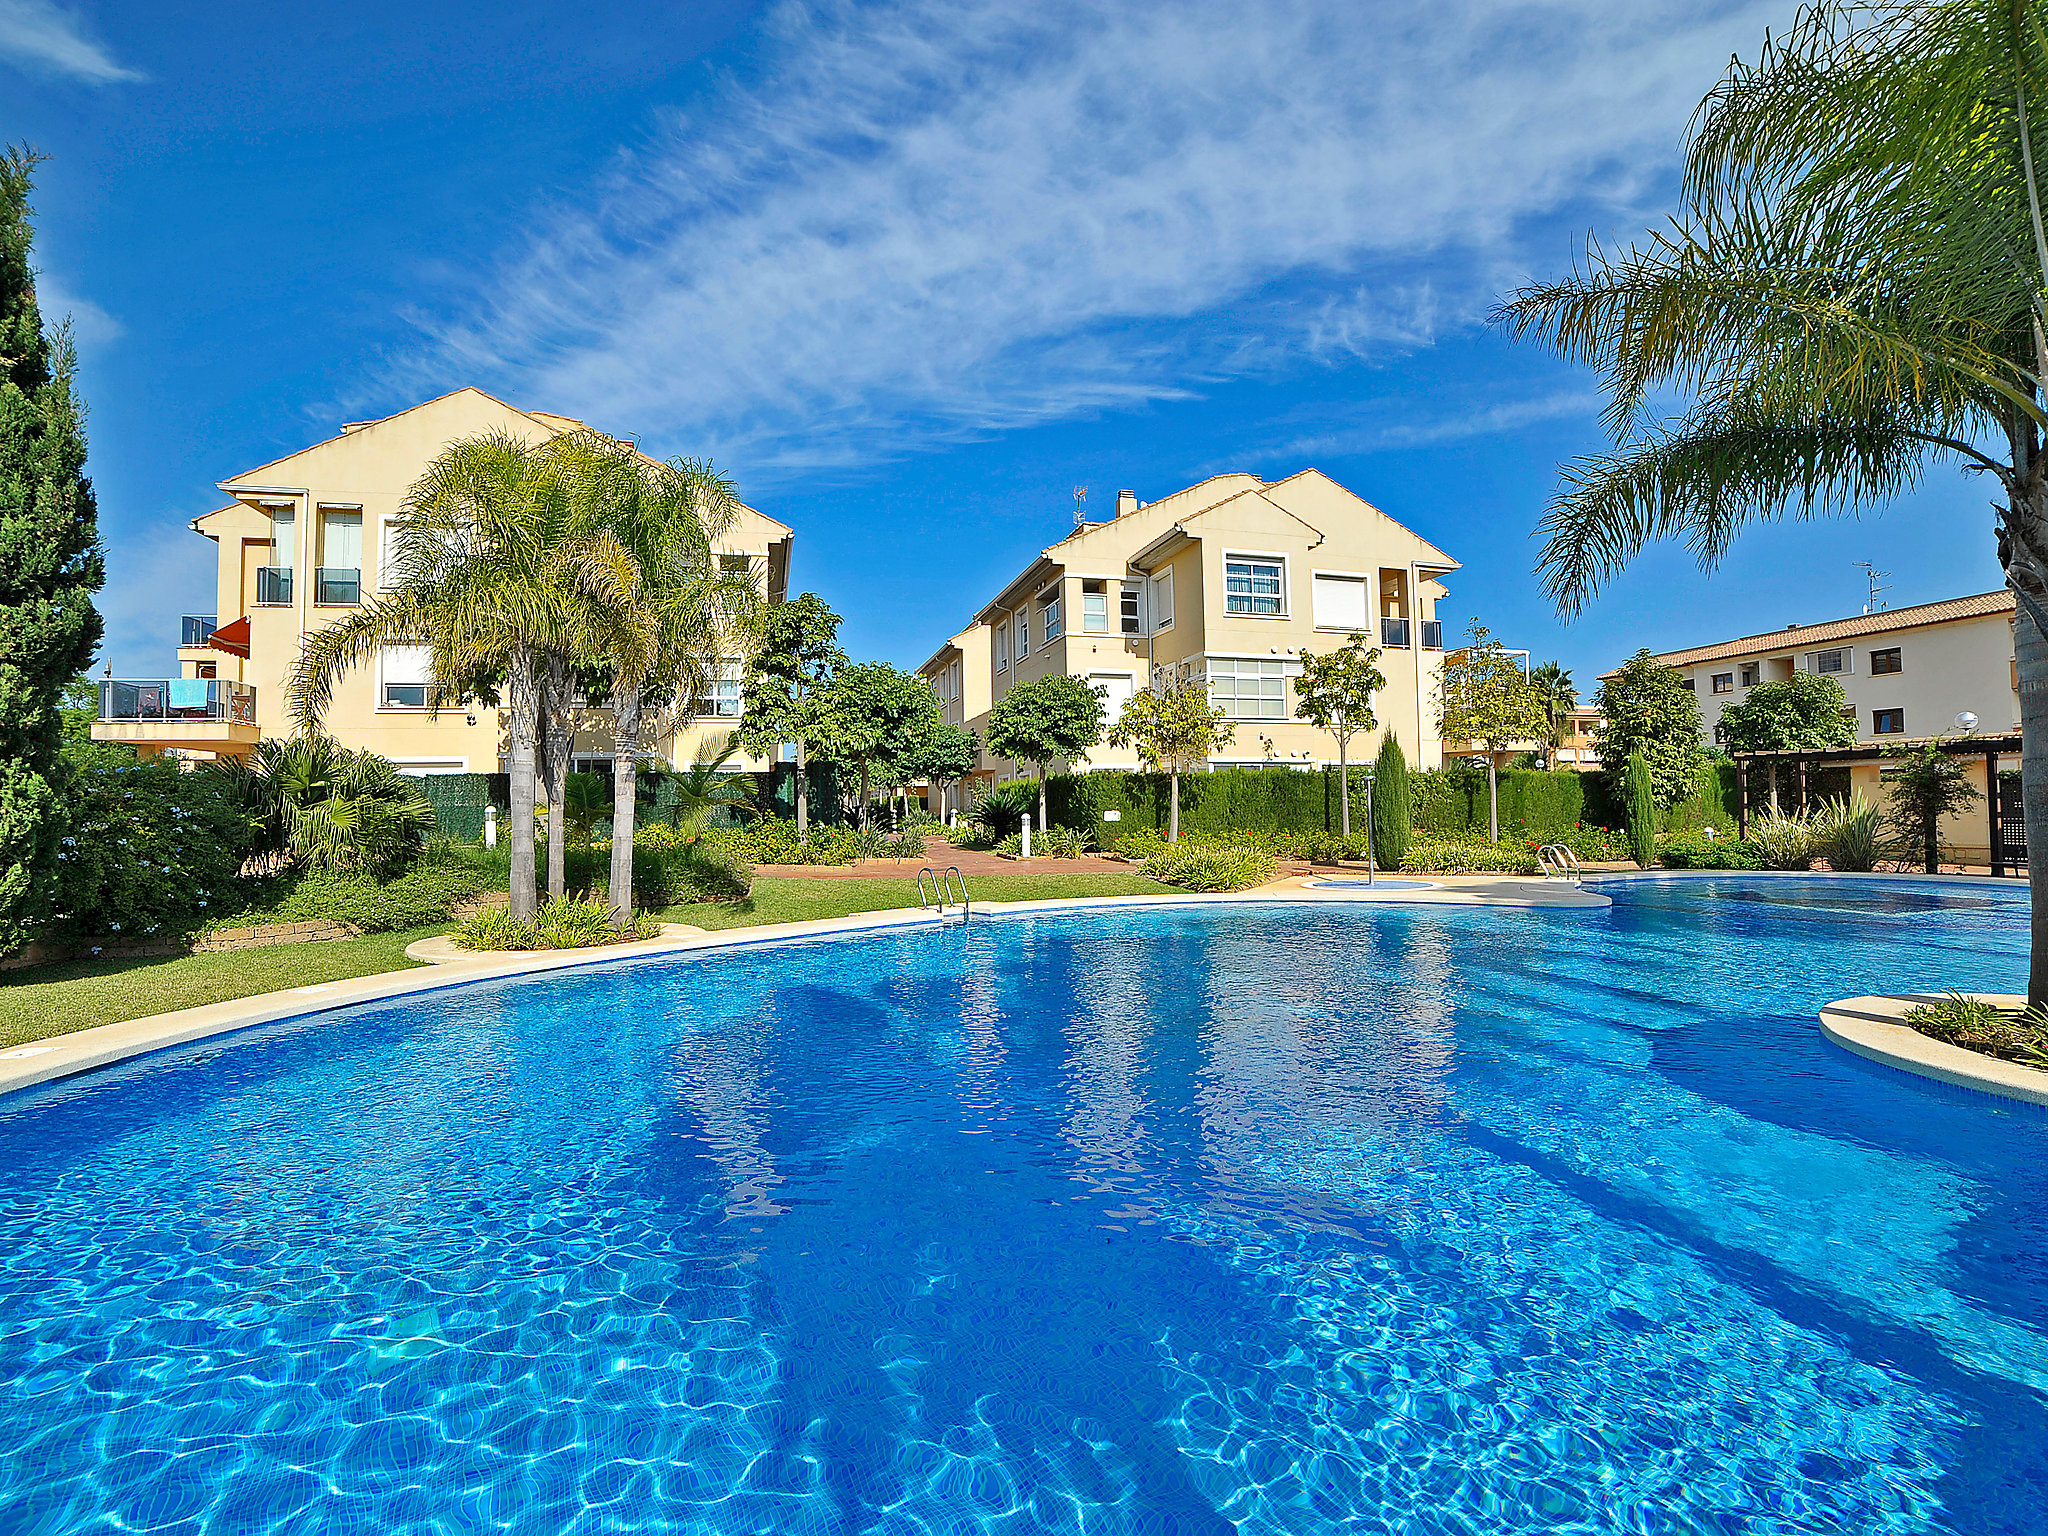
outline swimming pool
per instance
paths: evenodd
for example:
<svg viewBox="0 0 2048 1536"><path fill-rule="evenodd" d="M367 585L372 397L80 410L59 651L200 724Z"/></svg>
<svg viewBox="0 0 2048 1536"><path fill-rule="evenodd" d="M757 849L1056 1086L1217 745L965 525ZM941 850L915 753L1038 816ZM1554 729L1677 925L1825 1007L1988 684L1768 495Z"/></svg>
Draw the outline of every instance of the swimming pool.
<svg viewBox="0 0 2048 1536"><path fill-rule="evenodd" d="M2048 1431L2048 1113L1885 1070L1825 1044L1813 1011L1839 995L1956 981L2011 987L2024 975L2024 892L1735 876L1614 886L1609 910L1233 905L1021 919L630 963L377 1005L165 1055L0 1101L0 1527L8 1531L790 1531L2022 1532L2043 1530Z"/></svg>

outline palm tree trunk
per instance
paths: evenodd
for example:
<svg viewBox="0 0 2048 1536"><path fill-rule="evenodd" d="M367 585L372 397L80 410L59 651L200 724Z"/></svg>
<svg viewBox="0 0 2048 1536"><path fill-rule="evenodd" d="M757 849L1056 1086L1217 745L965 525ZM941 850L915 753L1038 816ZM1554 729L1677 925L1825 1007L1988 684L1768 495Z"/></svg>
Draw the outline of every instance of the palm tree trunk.
<svg viewBox="0 0 2048 1536"><path fill-rule="evenodd" d="M571 739L568 691L571 682L566 658L557 653L547 657L546 683L542 689L541 756L547 781L548 817L547 887L550 901L559 900L566 896L566 843L565 820L566 781L570 767Z"/></svg>
<svg viewBox="0 0 2048 1536"><path fill-rule="evenodd" d="M2031 901L2031 956L2027 991L2029 1007L2048 1006L2048 640L2028 604L2021 602L2016 615L2015 642L2022 733L2021 786Z"/></svg>
<svg viewBox="0 0 2048 1536"><path fill-rule="evenodd" d="M1338 741L1340 764L1340 816L1341 836L1348 841L1351 831L1348 794L1348 755L1346 738L1339 736Z"/></svg>
<svg viewBox="0 0 2048 1536"><path fill-rule="evenodd" d="M642 698L639 685L614 689L615 733L613 756L613 806L609 893L614 928L623 931L630 921L633 902L633 859L637 817L637 757Z"/></svg>
<svg viewBox="0 0 2048 1536"><path fill-rule="evenodd" d="M510 914L516 918L531 918L536 908L534 826L535 813L538 733L538 691L530 652L522 647L515 650L510 663L507 692L510 711L507 763L510 794Z"/></svg>

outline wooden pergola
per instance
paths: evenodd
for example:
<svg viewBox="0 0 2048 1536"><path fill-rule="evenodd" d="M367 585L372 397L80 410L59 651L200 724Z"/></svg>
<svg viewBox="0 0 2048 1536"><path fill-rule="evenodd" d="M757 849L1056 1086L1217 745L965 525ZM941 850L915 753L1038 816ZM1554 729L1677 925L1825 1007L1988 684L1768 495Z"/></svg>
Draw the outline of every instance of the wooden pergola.
<svg viewBox="0 0 2048 1536"><path fill-rule="evenodd" d="M2027 856L2025 825L2021 797L2017 791L2007 792L2000 783L1999 764L2003 757L2019 757L2022 737L2014 733L1992 736L1904 738L1881 746L1870 744L1822 750L1789 750L1732 753L1737 773L1738 802L1737 809L1738 835L1747 836L1749 803L1749 772L1752 766L1788 764L1796 768L1800 805L1807 804L1810 773L1820 768L1879 761L1901 749L1917 750L1932 746L1950 755L1984 758L1989 806L1991 871L1995 875L2024 874Z"/></svg>

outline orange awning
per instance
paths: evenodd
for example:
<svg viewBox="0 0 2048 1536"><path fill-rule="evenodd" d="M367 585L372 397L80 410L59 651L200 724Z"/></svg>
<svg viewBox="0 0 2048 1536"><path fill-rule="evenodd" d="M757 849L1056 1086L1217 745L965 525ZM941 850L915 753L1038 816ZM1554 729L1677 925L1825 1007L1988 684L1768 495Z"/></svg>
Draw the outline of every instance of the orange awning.
<svg viewBox="0 0 2048 1536"><path fill-rule="evenodd" d="M223 627L211 631L205 638L205 644L210 648L234 655L245 660L250 658L251 635L249 617L243 616Z"/></svg>

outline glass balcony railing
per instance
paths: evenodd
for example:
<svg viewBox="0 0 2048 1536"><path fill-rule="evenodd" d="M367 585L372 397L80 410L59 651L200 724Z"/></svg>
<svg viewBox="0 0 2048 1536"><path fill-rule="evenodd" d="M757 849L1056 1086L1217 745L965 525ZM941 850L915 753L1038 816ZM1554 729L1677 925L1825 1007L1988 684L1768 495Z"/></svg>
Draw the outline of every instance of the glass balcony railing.
<svg viewBox="0 0 2048 1536"><path fill-rule="evenodd" d="M1421 632L1420 643L1422 649L1443 650L1442 621L1426 620L1421 622Z"/></svg>
<svg viewBox="0 0 2048 1536"><path fill-rule="evenodd" d="M1383 645L1390 648L1407 648L1410 644L1410 621L1404 617L1382 617L1382 635Z"/></svg>
<svg viewBox="0 0 2048 1536"><path fill-rule="evenodd" d="M293 600L293 571L288 567L259 567L256 571L256 604L261 605L280 605L289 606Z"/></svg>
<svg viewBox="0 0 2048 1536"><path fill-rule="evenodd" d="M315 602L322 605L351 605L360 602L360 568L319 568L316 572Z"/></svg>
<svg viewBox="0 0 2048 1536"><path fill-rule="evenodd" d="M163 722L217 720L256 725L255 687L228 679L176 678L139 680L101 679L99 719L111 722Z"/></svg>
<svg viewBox="0 0 2048 1536"><path fill-rule="evenodd" d="M183 615L181 622L181 648L205 646L208 636L218 627L216 615Z"/></svg>

